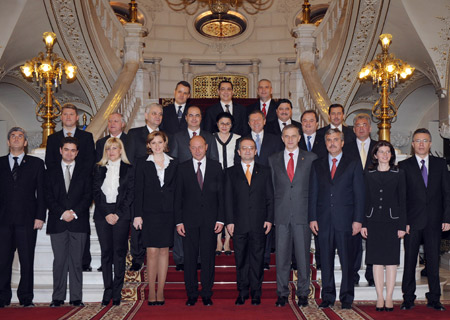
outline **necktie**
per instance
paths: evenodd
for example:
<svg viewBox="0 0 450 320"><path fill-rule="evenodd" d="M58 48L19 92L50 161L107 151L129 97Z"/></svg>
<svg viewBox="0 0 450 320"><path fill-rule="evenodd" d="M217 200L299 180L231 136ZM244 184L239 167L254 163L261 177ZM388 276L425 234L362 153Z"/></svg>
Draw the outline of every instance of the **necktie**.
<svg viewBox="0 0 450 320"><path fill-rule="evenodd" d="M331 178L333 179L337 168L336 164L337 160L336 158L333 158L332 161L333 162L331 170Z"/></svg>
<svg viewBox="0 0 450 320"><path fill-rule="evenodd" d="M181 109L182 109L182 106L178 106L178 110L177 115L179 123L180 122L182 118L183 113Z"/></svg>
<svg viewBox="0 0 450 320"><path fill-rule="evenodd" d="M12 170L12 174L14 181L16 181L18 176L18 166L19 168L18 161L18 157L13 157L14 163Z"/></svg>
<svg viewBox="0 0 450 320"><path fill-rule="evenodd" d="M284 122L282 123L283 127L284 128L287 124L288 123Z"/></svg>
<svg viewBox="0 0 450 320"><path fill-rule="evenodd" d="M67 193L69 190L71 178L70 169L71 165L66 165L66 171L65 169L64 179L66 191Z"/></svg>
<svg viewBox="0 0 450 320"><path fill-rule="evenodd" d="M72 133L71 132L67 132L67 136L70 137L72 136Z"/></svg>
<svg viewBox="0 0 450 320"><path fill-rule="evenodd" d="M198 183L201 190L202 190L203 186L203 178L201 168L201 162L198 162L197 177Z"/></svg>
<svg viewBox="0 0 450 320"><path fill-rule="evenodd" d="M428 177L427 168L425 164L425 160L421 160L421 165L422 163L421 170L422 176L426 187L427 187L428 179Z"/></svg>
<svg viewBox="0 0 450 320"><path fill-rule="evenodd" d="M248 164L247 165L246 164L247 168L245 175L247 179L248 183L249 187L251 183L251 177L252 175L250 171L250 166L252 165Z"/></svg>
<svg viewBox="0 0 450 320"><path fill-rule="evenodd" d="M197 134L194 130L193 135L193 137L197 136Z"/></svg>
<svg viewBox="0 0 450 320"><path fill-rule="evenodd" d="M261 140L259 134L256 134L256 138L255 142L257 147L257 153L259 157L261 145Z"/></svg>
<svg viewBox="0 0 450 320"><path fill-rule="evenodd" d="M225 105L226 111L224 111L231 114L230 109L229 110L230 105L227 104Z"/></svg>
<svg viewBox="0 0 450 320"><path fill-rule="evenodd" d="M294 166L293 153L289 153L290 158L288 162L287 169L287 173L290 180L292 183L294 176Z"/></svg>
<svg viewBox="0 0 450 320"><path fill-rule="evenodd" d="M364 169L366 163L367 157L365 149L365 142L361 142L361 146L360 155L361 160L363 169Z"/></svg>
<svg viewBox="0 0 450 320"><path fill-rule="evenodd" d="M266 103L263 103L263 106L262 111L264 114L265 117L267 115L266 110Z"/></svg>
<svg viewBox="0 0 450 320"><path fill-rule="evenodd" d="M310 141L312 137L313 136L307 136L307 149L309 153L312 149L311 142L312 141Z"/></svg>

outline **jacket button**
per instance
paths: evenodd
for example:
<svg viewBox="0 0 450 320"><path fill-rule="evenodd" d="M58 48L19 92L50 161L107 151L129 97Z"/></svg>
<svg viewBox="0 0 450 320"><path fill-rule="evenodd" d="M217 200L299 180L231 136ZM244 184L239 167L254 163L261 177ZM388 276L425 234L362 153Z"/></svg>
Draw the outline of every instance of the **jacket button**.
<svg viewBox="0 0 450 320"><path fill-rule="evenodd" d="M380 189L379 192L382 193L383 191L383 189Z"/></svg>
<svg viewBox="0 0 450 320"><path fill-rule="evenodd" d="M384 198L380 198L380 201L384 200L382 199Z"/></svg>
<svg viewBox="0 0 450 320"><path fill-rule="evenodd" d="M382 209L382 206L379 206L379 209Z"/></svg>

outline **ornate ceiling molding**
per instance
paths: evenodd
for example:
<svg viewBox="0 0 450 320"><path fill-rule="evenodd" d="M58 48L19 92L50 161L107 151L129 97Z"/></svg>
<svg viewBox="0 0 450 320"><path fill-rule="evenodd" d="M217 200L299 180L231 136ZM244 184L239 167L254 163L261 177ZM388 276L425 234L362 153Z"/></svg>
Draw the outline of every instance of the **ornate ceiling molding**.
<svg viewBox="0 0 450 320"><path fill-rule="evenodd" d="M435 85L437 90L445 90L449 84L450 54L450 5L446 5L447 11L447 15L435 17L436 25L439 26L439 30L438 34L440 40L438 45L431 48L431 55L435 65L439 83L439 87Z"/></svg>

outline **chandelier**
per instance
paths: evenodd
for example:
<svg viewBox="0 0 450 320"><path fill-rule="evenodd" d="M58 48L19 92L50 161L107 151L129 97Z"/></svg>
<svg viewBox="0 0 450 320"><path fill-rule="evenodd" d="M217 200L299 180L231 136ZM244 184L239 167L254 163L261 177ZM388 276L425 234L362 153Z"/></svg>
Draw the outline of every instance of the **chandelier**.
<svg viewBox="0 0 450 320"><path fill-rule="evenodd" d="M373 60L364 66L359 73L359 80L363 82L371 80L373 86L377 88L378 93L381 89L380 97L375 103L372 109L372 114L378 123L379 135L380 140L390 141L390 134L391 122L397 115L398 108L389 96L394 90L398 83L406 80L411 76L415 69L405 62L395 58L394 54L389 53L389 47L392 41L392 35L388 34L383 34L378 38L382 48L382 52Z"/></svg>
<svg viewBox="0 0 450 320"><path fill-rule="evenodd" d="M253 15L270 8L274 1L275 0L166 0L167 3L172 10L177 11L185 11L187 14L192 15L196 13L199 9L208 6L208 9L214 14L221 15L225 14L232 8L236 9L241 8L248 14Z"/></svg>

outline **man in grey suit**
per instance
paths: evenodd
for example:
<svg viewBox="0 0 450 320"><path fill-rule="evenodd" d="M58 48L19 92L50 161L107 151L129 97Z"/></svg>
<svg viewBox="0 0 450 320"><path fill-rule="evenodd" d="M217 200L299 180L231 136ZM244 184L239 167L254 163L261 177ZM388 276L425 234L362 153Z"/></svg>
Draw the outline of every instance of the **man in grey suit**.
<svg viewBox="0 0 450 320"><path fill-rule="evenodd" d="M269 157L271 171L274 190L275 224L277 229L276 236L276 258L277 280L277 291L278 299L275 306L283 307L286 303L290 292L288 287L292 256L292 242L294 247L298 271L297 290L298 306L308 306L310 263L310 251L311 233L308 222L308 197L310 168L317 155L300 149L298 145L301 138L300 130L293 124L286 126L282 132L282 138L286 149Z"/></svg>

